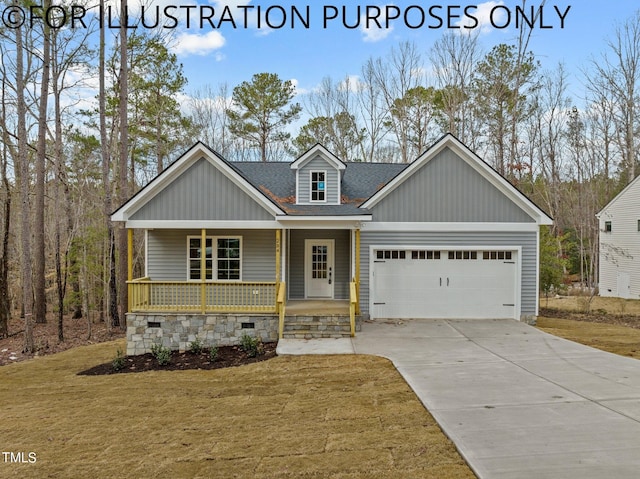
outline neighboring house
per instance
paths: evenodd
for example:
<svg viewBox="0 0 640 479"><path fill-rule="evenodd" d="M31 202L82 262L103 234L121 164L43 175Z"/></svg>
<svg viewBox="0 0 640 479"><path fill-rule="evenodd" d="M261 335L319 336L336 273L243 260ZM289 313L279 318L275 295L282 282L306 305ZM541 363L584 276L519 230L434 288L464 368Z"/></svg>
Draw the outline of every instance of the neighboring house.
<svg viewBox="0 0 640 479"><path fill-rule="evenodd" d="M640 177L637 177L596 215L599 221L599 295L604 296L640 299Z"/></svg>
<svg viewBox="0 0 640 479"><path fill-rule="evenodd" d="M128 355L146 352L156 340L176 349L186 349L195 336L219 344L235 343L245 331L271 341L284 334L307 337L289 329L303 329L293 312L304 317L304 305L342 306L348 333L354 334L354 314L367 318L509 318L532 321L538 313L538 272L539 226L553 222L546 214L452 135L446 135L410 165L343 162L319 144L291 163L228 162L199 142L111 215L128 229L132 252L132 229L144 230L145 277L133 281L130 257L129 312L127 319ZM312 327L320 331L346 328L322 324L322 318ZM324 314L308 312L310 322Z"/></svg>

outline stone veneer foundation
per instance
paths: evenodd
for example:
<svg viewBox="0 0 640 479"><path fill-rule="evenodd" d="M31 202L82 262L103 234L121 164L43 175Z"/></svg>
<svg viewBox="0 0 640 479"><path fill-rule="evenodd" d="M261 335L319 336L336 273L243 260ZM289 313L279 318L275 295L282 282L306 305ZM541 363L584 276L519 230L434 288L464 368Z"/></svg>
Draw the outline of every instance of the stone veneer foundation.
<svg viewBox="0 0 640 479"><path fill-rule="evenodd" d="M187 351L191 342L198 338L202 341L205 347L234 345L239 344L243 334L261 338L263 342L273 342L278 340L278 317L274 315L206 314L127 313L127 355L138 355L151 352L151 347L155 344L160 344L173 350Z"/></svg>

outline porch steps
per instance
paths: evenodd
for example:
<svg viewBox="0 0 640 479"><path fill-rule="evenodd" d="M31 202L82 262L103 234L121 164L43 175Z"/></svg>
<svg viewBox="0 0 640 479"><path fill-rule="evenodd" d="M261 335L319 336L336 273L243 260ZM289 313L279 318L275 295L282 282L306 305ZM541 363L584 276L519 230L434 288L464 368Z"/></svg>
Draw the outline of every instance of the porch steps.
<svg viewBox="0 0 640 479"><path fill-rule="evenodd" d="M331 338L341 338L350 337L350 320L349 316L334 315L326 316L307 316L297 315L295 316L285 316L283 337L287 339L308 339ZM356 332L361 330L360 319L359 316L356 320Z"/></svg>

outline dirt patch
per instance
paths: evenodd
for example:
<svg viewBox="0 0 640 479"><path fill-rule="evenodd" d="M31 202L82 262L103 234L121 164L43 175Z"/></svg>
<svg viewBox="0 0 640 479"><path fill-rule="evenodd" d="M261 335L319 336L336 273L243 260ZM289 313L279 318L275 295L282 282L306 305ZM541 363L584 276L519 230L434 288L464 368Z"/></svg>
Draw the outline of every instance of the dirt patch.
<svg viewBox="0 0 640 479"><path fill-rule="evenodd" d="M588 322L606 324L610 324L640 329L640 317L636 314L613 314L601 309L591 311L590 313L585 313L563 309L540 307L539 316L551 318L565 319Z"/></svg>
<svg viewBox="0 0 640 479"><path fill-rule="evenodd" d="M157 360L151 353L123 358L124 364L122 368L118 370L114 369L113 362L104 363L78 373L80 375L102 375L164 370L168 371L183 370L207 370L232 367L259 362L270 359L276 356L276 349L277 343L263 343L264 353L251 358L240 346L226 346L218 348L216 358L212 361L208 350L197 354L190 352L172 352L169 364L160 365Z"/></svg>
<svg viewBox="0 0 640 479"><path fill-rule="evenodd" d="M66 317L63 325L64 341L60 342L58 338L58 330L57 319L50 315L46 324L34 324L34 343L37 350L33 353L27 354L23 352L24 344L24 322L20 318L9 320L9 337L0 339L0 366L22 361L31 358L60 352L80 346L95 344L122 338L126 335L123 330L110 328L103 322L92 322L90 336L88 324L86 319L73 319Z"/></svg>

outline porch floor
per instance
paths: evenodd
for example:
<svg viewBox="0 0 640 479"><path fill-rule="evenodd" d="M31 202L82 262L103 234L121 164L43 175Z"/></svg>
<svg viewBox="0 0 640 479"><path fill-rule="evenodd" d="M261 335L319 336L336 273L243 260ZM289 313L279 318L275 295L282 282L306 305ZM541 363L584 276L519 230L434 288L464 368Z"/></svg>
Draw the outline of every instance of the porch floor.
<svg viewBox="0 0 640 479"><path fill-rule="evenodd" d="M349 300L289 300L286 304L286 316L349 316Z"/></svg>

